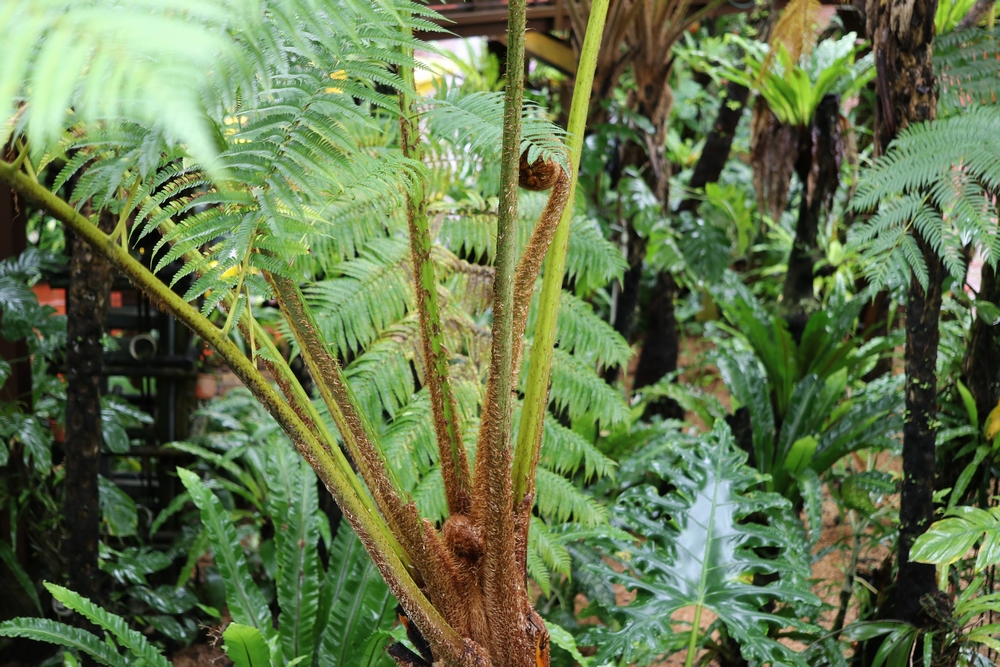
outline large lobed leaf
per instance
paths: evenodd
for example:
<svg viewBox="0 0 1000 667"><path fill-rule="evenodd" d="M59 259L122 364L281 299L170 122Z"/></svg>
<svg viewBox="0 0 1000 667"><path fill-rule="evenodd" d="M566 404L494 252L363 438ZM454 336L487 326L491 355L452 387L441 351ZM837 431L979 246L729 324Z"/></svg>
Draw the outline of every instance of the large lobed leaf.
<svg viewBox="0 0 1000 667"><path fill-rule="evenodd" d="M630 605L609 610L621 629L602 628L589 632L585 640L600 645L597 662L620 657L627 663L649 664L660 654L677 650L682 646L700 646L706 638L701 627L680 630L673 614L684 608L712 612L738 642L750 663L805 664L803 657L774 639L774 632L789 627L805 630L811 627L789 611L794 607L820 605L801 577L802 562L788 557L796 550L792 542L799 537L780 516L790 513L790 504L778 495L753 490L762 482L759 474L744 465L745 454L736 451L728 428L720 420L710 435L693 446L678 446L669 455L650 462L653 473L676 488L665 496L652 486L639 486L622 493L612 513L616 521L643 539L639 542L612 542L628 568L621 574L604 565L605 575L637 593ZM778 574L777 580L765 586L754 583L755 575ZM765 560L754 551L767 546L777 554ZM779 530L769 522L776 521L785 529ZM774 611L762 611L767 605L774 605ZM768 523L757 523L768 516Z"/></svg>
<svg viewBox="0 0 1000 667"><path fill-rule="evenodd" d="M915 561L943 565L949 565L961 559L973 546L981 541L975 561L975 569L978 573L1000 562L1000 508L983 509L965 506L949 509L945 519L933 523L926 532L918 537L913 546L910 558Z"/></svg>

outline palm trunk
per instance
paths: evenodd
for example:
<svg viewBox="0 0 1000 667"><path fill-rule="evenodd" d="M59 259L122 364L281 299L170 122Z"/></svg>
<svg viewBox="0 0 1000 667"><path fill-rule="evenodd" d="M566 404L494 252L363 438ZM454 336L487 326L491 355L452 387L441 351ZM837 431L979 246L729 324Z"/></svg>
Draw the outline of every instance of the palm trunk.
<svg viewBox="0 0 1000 667"><path fill-rule="evenodd" d="M657 281L646 310L646 324L644 342L635 377L635 389L654 384L667 375L677 370L679 353L679 334L674 305L678 290L676 282L671 274L664 272L657 275ZM662 398L649 404L646 411L647 416L659 415L665 418L682 419L685 414L677 402L671 399Z"/></svg>
<svg viewBox="0 0 1000 667"><path fill-rule="evenodd" d="M74 234L71 243L70 280L67 308L66 376L67 380L64 505L68 534L64 545L70 589L94 600L100 600L98 557L100 518L98 479L102 432L100 399L103 358L103 337L106 325L112 276L110 263L81 238ZM115 221L105 214L100 216L100 227L105 231L111 231Z"/></svg>
<svg viewBox="0 0 1000 667"><path fill-rule="evenodd" d="M688 185L691 190L699 190L709 183L717 183L728 160L736 130L742 117L749 95L750 89L730 81L726 88L726 96L720 104L717 116L696 164ZM681 202L678 208L679 212L695 210L700 202L698 198L688 197Z"/></svg>

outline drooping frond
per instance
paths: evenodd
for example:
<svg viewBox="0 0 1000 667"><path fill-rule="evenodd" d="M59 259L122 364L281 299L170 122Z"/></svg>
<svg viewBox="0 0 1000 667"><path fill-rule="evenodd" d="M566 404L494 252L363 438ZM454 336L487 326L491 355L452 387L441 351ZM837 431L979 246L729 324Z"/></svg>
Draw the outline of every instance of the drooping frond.
<svg viewBox="0 0 1000 667"><path fill-rule="evenodd" d="M942 259L950 273L958 280L964 280L963 246L969 242L980 248L986 262L994 267L1000 257L1000 234L997 223L997 196L1000 191L1000 108L982 107L964 114L908 127L900 133L885 155L863 174L851 205L858 211L877 210L872 219L851 229L851 247L863 248L869 282L877 288L899 281L905 284L911 271L926 286L927 272L922 255L910 231L915 228Z"/></svg>
<svg viewBox="0 0 1000 667"><path fill-rule="evenodd" d="M205 2L168 3L140 0L124 6L110 1L80 3L26 0L5 3L0 12L0 59L5 63L0 81L0 114L5 120L13 115L19 102L27 96L28 102L19 120L31 144L38 150L60 136L66 127L67 108L72 107L78 117L87 121L118 116L158 124L173 138L185 142L204 157L217 153L213 128L202 112L206 106L228 105L234 101L218 94L217 79L232 79L236 85L251 87L256 84L245 76L263 68L245 60L250 54L241 53L234 33L244 31L253 35L261 30L264 17L249 3L210 0ZM6 143L13 126L7 124L0 137L0 143ZM30 90L21 89L24 82L30 84Z"/></svg>
<svg viewBox="0 0 1000 667"><path fill-rule="evenodd" d="M787 50L793 63L798 61L803 54L809 54L816 43L817 37L815 27L821 7L819 0L791 0L784 9L780 17L772 29L769 42L772 47L770 54L775 52L774 46L781 43ZM767 69L767 61L763 69Z"/></svg>
<svg viewBox="0 0 1000 667"><path fill-rule="evenodd" d="M343 254L382 233L419 166L388 147L385 128L398 112L395 96L382 91L407 89L393 68L415 63L403 53L419 44L403 28L427 30L431 11L404 0L388 0L373 4L329 0L304 6L296 0L275 0L232 8L230 3L132 3L125 13L114 3L62 3L46 0L41 3L15 2L4 7L20 35L1 38L3 56L17 82L21 66L40 71L71 36L83 49L70 67L20 89L1 79L0 109L23 105L8 129L26 137L34 154L45 152L44 162L68 157L60 182L79 172L72 200L101 202L119 215L119 234L138 238L156 226L164 236L156 249L158 269L183 257L186 264L174 279L198 273L185 295L189 301L201 297L206 315L230 295L236 298L228 320L233 322L247 305L246 293L270 294L262 272L299 278L308 266L293 267L295 258L306 254L314 237L340 237L336 225L352 202L363 201L369 223L345 229ZM52 138L72 125L74 131L56 145ZM146 33L158 36L144 41L135 38ZM38 50L24 35L44 45Z"/></svg>
<svg viewBox="0 0 1000 667"><path fill-rule="evenodd" d="M445 97L430 101L425 113L433 133L439 137L447 138L455 148L463 148L480 156L486 161L499 162L501 141L503 129L503 92L479 92L462 95L458 90L451 90ZM541 117L540 109L528 101L524 107L522 125L522 152L527 151L529 162L540 157L557 161L565 170L567 154L561 138L566 134L561 128Z"/></svg>
<svg viewBox="0 0 1000 667"><path fill-rule="evenodd" d="M433 522L442 523L449 514L445 496L443 476L440 465L435 465L430 471L423 476L413 492L413 498L421 515Z"/></svg>

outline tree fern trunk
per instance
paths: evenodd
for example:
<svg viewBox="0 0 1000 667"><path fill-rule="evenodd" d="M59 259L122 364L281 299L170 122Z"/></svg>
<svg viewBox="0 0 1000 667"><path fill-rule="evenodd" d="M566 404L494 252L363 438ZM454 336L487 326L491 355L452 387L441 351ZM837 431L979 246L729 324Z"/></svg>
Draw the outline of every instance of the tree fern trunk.
<svg viewBox="0 0 1000 667"><path fill-rule="evenodd" d="M837 95L825 95L817 107L812 124L800 132L799 155L796 164L796 173L803 187L795 236L789 259L782 295L782 305L794 337L799 340L814 299L813 281L815 265L820 256L818 233L822 215L828 210L839 183L839 172L844 149L840 131L840 101Z"/></svg>
<svg viewBox="0 0 1000 667"><path fill-rule="evenodd" d="M917 536L924 532L933 520L933 495L935 476L935 426L937 406L936 375L943 269L936 253L917 235L928 267L928 285L925 290L914 278L908 291L906 326L906 422L904 426L903 455L904 480L901 499L897 578L887 611L893 616L925 628L931 623L922 609L922 598L936 591L935 572L932 566L908 562L909 550ZM874 47L877 77L878 106L876 120L876 141L883 150L898 132L910 124L935 119L937 100L932 58L937 0L889 0L885 2L869 1L868 24Z"/></svg>
<svg viewBox="0 0 1000 667"><path fill-rule="evenodd" d="M922 612L922 597L937 590L934 565L909 562L909 553L914 540L926 530L934 518L933 497L935 475L937 394L936 364L940 334L939 320L942 298L943 265L931 248L921 238L920 243L928 268L929 279L926 291L914 277L908 290L906 325L906 379L905 400L907 420L904 426L903 469L898 556L899 567L896 584L895 607L897 618L923 627L928 620Z"/></svg>
<svg viewBox="0 0 1000 667"><path fill-rule="evenodd" d="M94 600L100 600L98 556L100 518L98 478L102 429L100 399L103 356L102 340L106 325L112 276L110 263L77 235L73 235L71 243L70 282L67 309L66 377L67 385L65 460L66 464L64 509L68 532L64 547L70 589ZM106 232L113 228L114 221L109 214L101 214L99 227Z"/></svg>

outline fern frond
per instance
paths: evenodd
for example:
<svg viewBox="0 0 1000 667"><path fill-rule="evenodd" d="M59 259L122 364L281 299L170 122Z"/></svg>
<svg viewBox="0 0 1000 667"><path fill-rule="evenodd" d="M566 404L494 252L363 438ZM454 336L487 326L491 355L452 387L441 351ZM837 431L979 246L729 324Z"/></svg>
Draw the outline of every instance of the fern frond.
<svg viewBox="0 0 1000 667"><path fill-rule="evenodd" d="M552 415L546 415L543 425L542 446L540 457L540 465L559 474L572 476L582 469L584 480L588 481L596 477L606 477L612 475L616 465L614 461L603 454L589 441L577 432L562 425ZM518 415L515 414L514 423L519 424Z"/></svg>
<svg viewBox="0 0 1000 667"><path fill-rule="evenodd" d="M539 467L536 473L536 488L543 490L536 496L536 507L540 515L547 520L561 523L571 520L589 526L597 525L606 522L607 518L606 508L590 496L584 493L564 477L547 469Z"/></svg>
<svg viewBox="0 0 1000 667"><path fill-rule="evenodd" d="M915 228L929 244L955 278L961 280L965 275L964 247L968 242L981 249L987 262L993 267L1000 258L1000 242L998 238L996 197L1000 190L1000 107L983 107L930 123L912 125L901 132L885 154L864 172L851 205L857 211L878 210L869 221L851 230L849 247L861 250L867 276L872 285L881 288L895 281L906 282L911 271L923 285L927 279L926 266L919 248L909 235L911 228Z"/></svg>
<svg viewBox="0 0 1000 667"><path fill-rule="evenodd" d="M546 596L550 595L551 585L551 572L564 576L569 577L571 573L571 559L569 553L561 542L558 535L550 534L547 523L537 517L532 517L527 548L528 574L539 586Z"/></svg>
<svg viewBox="0 0 1000 667"><path fill-rule="evenodd" d="M0 624L0 636L9 637L21 637L36 641L59 645L86 653L102 664L111 667L126 667L131 663L127 658L119 653L114 645L103 641L90 632L48 619L40 618L16 618Z"/></svg>
<svg viewBox="0 0 1000 667"><path fill-rule="evenodd" d="M629 415L628 407L622 394L609 385L596 373L594 365L586 361L578 355L572 355L557 347L554 352L550 397L550 403L556 411L566 411L570 419L574 421L586 418L607 426L625 422ZM526 355L525 368L529 364Z"/></svg>
<svg viewBox="0 0 1000 667"><path fill-rule="evenodd" d="M576 217L572 223L566 260L566 275L574 284L576 294L588 294L599 287L603 287L612 281L621 278L627 268L627 262L618 248L606 239L596 221Z"/></svg>
<svg viewBox="0 0 1000 667"><path fill-rule="evenodd" d="M317 323L324 338L342 356L353 354L366 347L387 327L399 321L413 306L413 296L409 273L405 268L408 264L407 245L400 239L381 239L368 243L358 258L337 264L325 279L308 287L304 293L307 301L316 314Z"/></svg>
<svg viewBox="0 0 1000 667"><path fill-rule="evenodd" d="M975 28L970 30L949 33L936 37L934 43L934 63L937 81L940 86L939 107L942 116L965 112L972 105L997 105L1000 89L1000 28L989 29Z"/></svg>
<svg viewBox="0 0 1000 667"><path fill-rule="evenodd" d="M601 319L594 311L591 305L566 290L561 293L557 323L557 340L560 348L569 352L580 352L592 355L597 364L607 367L624 366L632 356L632 350L625 339L607 322ZM533 330L529 324L529 331Z"/></svg>
<svg viewBox="0 0 1000 667"><path fill-rule="evenodd" d="M5 64L0 80L0 116L10 118L20 100L28 101L20 126L36 150L47 147L61 135L67 124L67 109L72 107L76 117L88 122L117 117L132 118L150 126L157 125L173 140L187 144L196 155L210 160L217 152L214 128L202 110L228 102L214 85L217 79L230 80L234 86L254 86L245 76L259 71L239 47L236 33L256 33L263 28L263 15L253 11L253 5L219 0L167 3L139 0L126 6L106 0L84 3L27 0L5 3L0 22L0 58ZM10 125L0 132L0 143L8 142Z"/></svg>
<svg viewBox="0 0 1000 667"><path fill-rule="evenodd" d="M529 536L529 549L532 548L532 533L534 537L534 545L546 566L555 572L570 577L571 569L571 560L568 552L562 544L563 539L560 534L550 532L548 524L538 517L531 517L531 530Z"/></svg>
<svg viewBox="0 0 1000 667"><path fill-rule="evenodd" d="M364 353L345 368L345 376L350 383L361 407L370 415L380 415L384 411L392 418L400 407L408 403L415 390L415 379L411 365L418 354L419 339L415 320L411 317L385 331Z"/></svg>
<svg viewBox="0 0 1000 667"><path fill-rule="evenodd" d="M93 623L106 631L134 656L140 658L151 667L169 667L167 660L142 634L129 628L126 620L103 609L88 599L68 589L46 582L46 589L60 602L68 608L74 610Z"/></svg>
<svg viewBox="0 0 1000 667"><path fill-rule="evenodd" d="M433 522L438 523L443 522L449 513L445 496L442 472L440 466L436 466L423 477L413 492L413 498L416 503L421 515Z"/></svg>
<svg viewBox="0 0 1000 667"><path fill-rule="evenodd" d="M503 92L477 92L465 94L454 88L445 96L428 102L428 107L424 113L432 132L439 137L447 137L452 146L474 152L488 162L499 162L503 122ZM562 139L565 134L564 130L540 117L539 107L527 101L523 111L521 152L528 152L528 158L531 162L540 157L546 160L554 160L567 170L567 154Z"/></svg>

